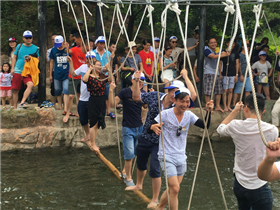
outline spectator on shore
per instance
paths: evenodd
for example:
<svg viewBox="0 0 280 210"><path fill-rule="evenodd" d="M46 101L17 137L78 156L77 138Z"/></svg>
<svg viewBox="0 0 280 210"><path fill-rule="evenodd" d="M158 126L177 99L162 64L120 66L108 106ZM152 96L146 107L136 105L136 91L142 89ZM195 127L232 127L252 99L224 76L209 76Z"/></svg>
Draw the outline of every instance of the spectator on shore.
<svg viewBox="0 0 280 210"><path fill-rule="evenodd" d="M12 96L11 86L12 80L12 76L10 72L11 68L10 64L8 62L4 62L2 65L2 69L0 75L0 95L2 102L2 109L6 109L6 97L8 97L11 107L13 105Z"/></svg>
<svg viewBox="0 0 280 210"><path fill-rule="evenodd" d="M8 41L9 41L9 49L8 54L10 61L9 59L9 64L13 63L12 62L12 59L14 55L14 53L16 49L18 41L17 40L15 37L10 37Z"/></svg>
<svg viewBox="0 0 280 210"><path fill-rule="evenodd" d="M166 83L165 86L166 87L170 86L170 82L173 81L174 77L173 69L174 71L177 63L173 62L173 58L171 57L172 51L173 50L171 46L166 46L165 48L165 52L163 56L163 64L161 78L162 82ZM168 91L168 89L165 89L165 93L169 92Z"/></svg>
<svg viewBox="0 0 280 210"><path fill-rule="evenodd" d="M49 78L51 83L54 83L54 92L58 102L59 110L67 110L66 105L67 100L68 102L68 91L69 81L68 77L69 71L69 64L67 60L67 54L65 51L65 44L64 40L62 36L59 35L54 38L54 46L51 50L49 57L50 61ZM62 107L62 93L63 95L63 99L64 103L63 104L64 106Z"/></svg>
<svg viewBox="0 0 280 210"><path fill-rule="evenodd" d="M20 103L20 107L26 107L28 106L24 103L30 94L34 85L31 76L25 77L21 76L22 71L24 67L25 62L29 59L30 54L37 55L39 60L39 49L36 45L32 44L33 39L33 35L32 32L27 30L28 31L24 31L23 35L23 39L24 43L17 45L12 62L11 75L13 75L12 86L13 93L11 94L13 95L14 109L18 108L17 107L18 98L18 94L22 84L22 82L27 86L26 90L24 92L23 97Z"/></svg>
<svg viewBox="0 0 280 210"><path fill-rule="evenodd" d="M158 37L154 37L154 41L155 49L154 51L153 47L151 43L150 50L150 51L156 54L157 57L157 55L160 51L159 50L160 38Z"/></svg>
<svg viewBox="0 0 280 210"><path fill-rule="evenodd" d="M114 41L110 41L108 49L112 55L113 52L115 56L114 55L112 67L114 75L115 82L116 86L119 82L120 80L120 75L118 71L118 62L117 55L115 53L117 49L116 47L116 43Z"/></svg>
<svg viewBox="0 0 280 210"><path fill-rule="evenodd" d="M259 52L262 50L263 46L268 45L269 39L267 37L263 37L260 43L257 43L255 46L255 48L253 52L253 57L256 56L258 56Z"/></svg>
<svg viewBox="0 0 280 210"><path fill-rule="evenodd" d="M263 48L262 46L261 51L263 51L267 54L266 59L266 60L272 64L272 58L268 55L269 51L269 46L267 45L263 45ZM258 61L260 60L260 59L259 55L257 55L253 57L251 63L253 64Z"/></svg>

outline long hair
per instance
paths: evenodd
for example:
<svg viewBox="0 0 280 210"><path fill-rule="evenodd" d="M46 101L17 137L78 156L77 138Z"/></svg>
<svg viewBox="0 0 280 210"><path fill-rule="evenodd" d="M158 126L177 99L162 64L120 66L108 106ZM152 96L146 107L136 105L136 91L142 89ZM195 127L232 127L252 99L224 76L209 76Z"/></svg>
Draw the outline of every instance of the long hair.
<svg viewBox="0 0 280 210"><path fill-rule="evenodd" d="M4 62L2 65L2 73L4 73L3 67L6 63L9 67L8 73L10 73L11 69L11 66L8 62Z"/></svg>

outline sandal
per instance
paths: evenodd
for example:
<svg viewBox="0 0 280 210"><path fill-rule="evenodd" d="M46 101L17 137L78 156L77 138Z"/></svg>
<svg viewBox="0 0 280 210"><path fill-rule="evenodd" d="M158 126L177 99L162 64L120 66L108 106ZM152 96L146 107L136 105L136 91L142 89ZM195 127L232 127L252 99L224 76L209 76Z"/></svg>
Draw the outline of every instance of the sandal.
<svg viewBox="0 0 280 210"><path fill-rule="evenodd" d="M109 116L113 119L117 118L116 117L116 115L111 112L108 114L106 115Z"/></svg>
<svg viewBox="0 0 280 210"><path fill-rule="evenodd" d="M66 111L63 111L62 115L66 115Z"/></svg>
<svg viewBox="0 0 280 210"><path fill-rule="evenodd" d="M70 116L76 116L74 113L70 112Z"/></svg>
<svg viewBox="0 0 280 210"><path fill-rule="evenodd" d="M24 103L22 103L22 105L21 103L19 107L22 108L27 108L29 106Z"/></svg>

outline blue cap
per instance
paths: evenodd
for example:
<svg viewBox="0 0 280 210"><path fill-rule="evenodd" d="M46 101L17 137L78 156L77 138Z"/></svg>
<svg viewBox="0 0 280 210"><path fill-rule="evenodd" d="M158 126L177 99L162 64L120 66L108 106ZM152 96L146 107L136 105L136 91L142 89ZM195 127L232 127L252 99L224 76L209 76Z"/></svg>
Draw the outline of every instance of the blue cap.
<svg viewBox="0 0 280 210"><path fill-rule="evenodd" d="M171 36L169 39L169 41L173 39L179 40L178 39L176 36Z"/></svg>
<svg viewBox="0 0 280 210"><path fill-rule="evenodd" d="M95 45L99 42L105 42L105 40L104 36L99 36L95 41Z"/></svg>

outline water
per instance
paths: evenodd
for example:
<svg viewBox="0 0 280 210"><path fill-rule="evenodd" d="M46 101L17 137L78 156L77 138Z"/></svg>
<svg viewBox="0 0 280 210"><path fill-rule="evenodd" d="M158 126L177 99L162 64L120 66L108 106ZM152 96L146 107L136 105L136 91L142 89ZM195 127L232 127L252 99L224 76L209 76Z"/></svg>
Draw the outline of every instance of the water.
<svg viewBox="0 0 280 210"><path fill-rule="evenodd" d="M50 210L54 209L59 210L85 209L106 210L138 210L146 209L146 204L141 201L133 192L128 192L124 191L125 186L112 173L91 151L85 150L60 151L7 153L1 154L1 209L6 210L17 210L28 209ZM212 210L221 210L225 209L223 203L208 144L207 142L204 147L192 202L191 209L199 210L203 209ZM226 142L217 142L213 143L213 147L226 199L228 205L228 209L237 209L237 202L232 190L233 182L232 167L233 169L234 147L231 141ZM187 145L188 163L188 170L182 183L179 195L179 209L187 209L192 182L200 144L190 143ZM119 169L118 148L102 149L103 155L115 165ZM277 181L270 184L274 198L274 209L280 209L279 193L280 185ZM150 198L152 197L151 180L147 175L144 181L144 188L143 193ZM165 188L165 183L163 178L162 190Z"/></svg>

